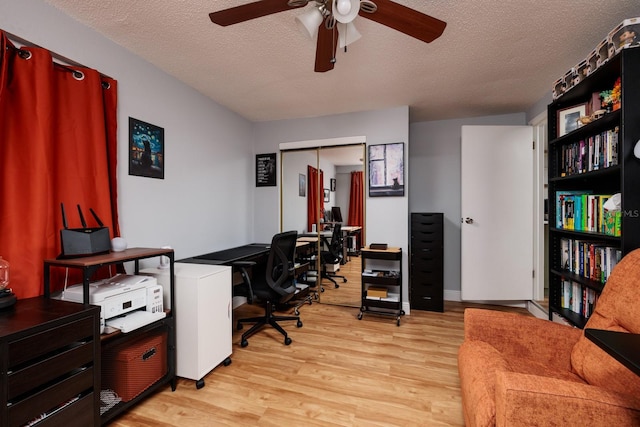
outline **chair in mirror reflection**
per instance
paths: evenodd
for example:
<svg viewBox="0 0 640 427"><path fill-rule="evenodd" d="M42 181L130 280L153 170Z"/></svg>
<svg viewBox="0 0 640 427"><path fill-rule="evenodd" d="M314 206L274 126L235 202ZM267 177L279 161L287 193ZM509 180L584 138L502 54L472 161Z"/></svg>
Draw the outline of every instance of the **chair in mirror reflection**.
<svg viewBox="0 0 640 427"><path fill-rule="evenodd" d="M343 282L347 282L346 276L336 274L343 262L343 250L344 240L340 223L334 223L330 241L324 235L322 238L324 244L324 248L321 252L321 256L322 272L321 277L334 283L335 288L339 288L339 285L336 279L340 278Z"/></svg>

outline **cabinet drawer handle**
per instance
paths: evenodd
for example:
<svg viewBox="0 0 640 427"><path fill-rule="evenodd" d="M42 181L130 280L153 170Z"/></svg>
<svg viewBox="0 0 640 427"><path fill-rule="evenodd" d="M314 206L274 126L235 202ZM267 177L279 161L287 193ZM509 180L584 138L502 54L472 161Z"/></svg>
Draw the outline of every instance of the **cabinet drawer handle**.
<svg viewBox="0 0 640 427"><path fill-rule="evenodd" d="M154 347L145 352L142 357L142 360L145 361L152 357L156 354L157 351L155 347Z"/></svg>

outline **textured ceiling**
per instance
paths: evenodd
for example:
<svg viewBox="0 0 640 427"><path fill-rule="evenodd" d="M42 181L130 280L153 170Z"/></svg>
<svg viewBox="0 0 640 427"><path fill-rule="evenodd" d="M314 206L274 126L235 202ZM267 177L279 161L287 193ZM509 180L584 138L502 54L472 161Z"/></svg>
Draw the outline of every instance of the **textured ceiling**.
<svg viewBox="0 0 640 427"><path fill-rule="evenodd" d="M372 21L358 17L353 21L362 35L361 39L349 46L348 52L338 51L335 69L326 73L314 73L315 42L302 35L293 18L307 8L286 11L227 27L217 26L209 21L208 13L251 2L247 0L46 0L52 5L221 104L252 121L264 121L325 115L409 105L411 122L511 113L525 111L549 92L554 81L588 54L623 19L640 16L639 0L576 1L532 0L394 0L399 3L447 22L447 27L440 38L428 44Z"/></svg>

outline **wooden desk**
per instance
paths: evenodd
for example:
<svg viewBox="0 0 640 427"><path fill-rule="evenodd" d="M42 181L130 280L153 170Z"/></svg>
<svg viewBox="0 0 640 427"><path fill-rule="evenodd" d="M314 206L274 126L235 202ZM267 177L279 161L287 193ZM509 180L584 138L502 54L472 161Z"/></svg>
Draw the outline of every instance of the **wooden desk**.
<svg viewBox="0 0 640 427"><path fill-rule="evenodd" d="M317 243L318 239L318 237L316 236L301 236L303 237L298 237L297 242L304 243Z"/></svg>
<svg viewBox="0 0 640 427"><path fill-rule="evenodd" d="M640 375L640 334L627 333L623 332L605 330L591 329L584 329L585 336L637 375Z"/></svg>

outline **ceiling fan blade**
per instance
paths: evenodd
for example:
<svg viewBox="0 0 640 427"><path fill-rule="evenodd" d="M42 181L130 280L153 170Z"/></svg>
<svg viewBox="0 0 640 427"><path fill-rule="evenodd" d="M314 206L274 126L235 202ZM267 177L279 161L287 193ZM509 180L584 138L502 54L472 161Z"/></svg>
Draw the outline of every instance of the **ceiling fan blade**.
<svg viewBox="0 0 640 427"><path fill-rule="evenodd" d="M443 21L437 19L389 0L372 0L377 6L377 10L371 13L360 10L359 15L394 29L425 42L429 43L441 36L447 24Z"/></svg>
<svg viewBox="0 0 640 427"><path fill-rule="evenodd" d="M330 29L327 28L324 21L320 24L317 39L316 57L315 66L315 72L325 72L333 69L335 64L335 56L338 40L338 32L337 25Z"/></svg>
<svg viewBox="0 0 640 427"><path fill-rule="evenodd" d="M289 0L262 0L210 13L209 16L212 22L222 26L226 26L242 22L295 8L306 6L309 1L298 1L289 6Z"/></svg>

